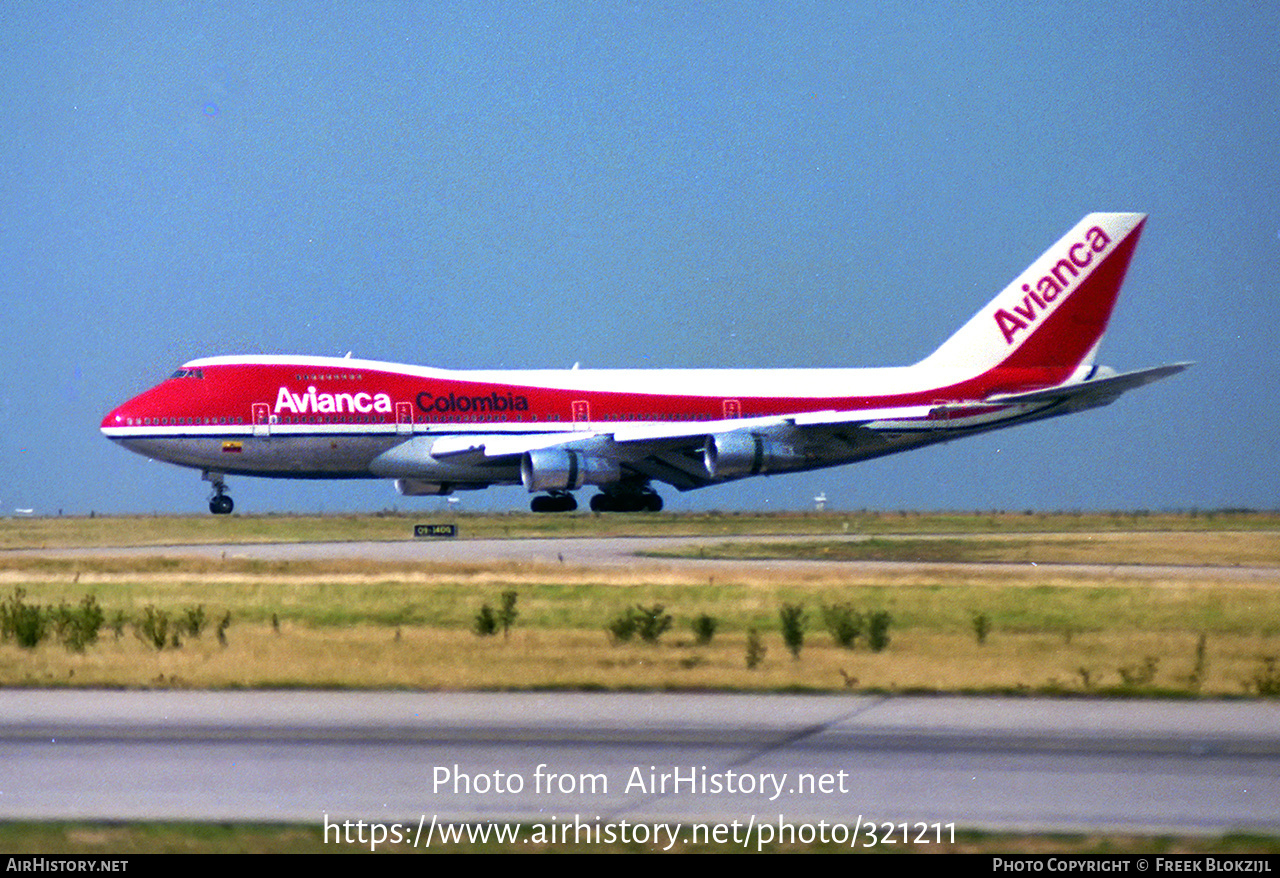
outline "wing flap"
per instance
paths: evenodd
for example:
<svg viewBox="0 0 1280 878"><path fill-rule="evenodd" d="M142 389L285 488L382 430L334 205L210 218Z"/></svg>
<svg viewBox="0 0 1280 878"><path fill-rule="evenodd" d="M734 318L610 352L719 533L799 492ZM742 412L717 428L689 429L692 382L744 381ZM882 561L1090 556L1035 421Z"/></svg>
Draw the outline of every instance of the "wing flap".
<svg viewBox="0 0 1280 878"><path fill-rule="evenodd" d="M787 416L784 420L796 426L862 426L879 422L913 420L928 417L935 407L926 405L852 411L833 411L811 412Z"/></svg>
<svg viewBox="0 0 1280 878"><path fill-rule="evenodd" d="M579 442L600 435L592 432L573 431L569 432L538 433L513 435L493 434L468 435L464 434L444 436L436 439L431 446L431 456L438 459L471 458L489 458L515 456L534 450Z"/></svg>

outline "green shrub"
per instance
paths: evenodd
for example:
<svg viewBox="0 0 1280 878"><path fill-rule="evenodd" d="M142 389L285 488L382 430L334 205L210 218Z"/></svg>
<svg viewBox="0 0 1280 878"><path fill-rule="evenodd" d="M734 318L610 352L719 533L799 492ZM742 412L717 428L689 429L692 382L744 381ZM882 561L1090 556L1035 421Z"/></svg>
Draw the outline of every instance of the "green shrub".
<svg viewBox="0 0 1280 878"><path fill-rule="evenodd" d="M718 624L716 618L704 613L694 618L691 622L691 628L697 644L705 646L711 643Z"/></svg>
<svg viewBox="0 0 1280 878"><path fill-rule="evenodd" d="M1146 656L1142 664L1121 667L1117 670L1125 686L1140 686L1149 684L1153 681L1156 674L1159 662L1158 658L1154 656Z"/></svg>
<svg viewBox="0 0 1280 878"><path fill-rule="evenodd" d="M614 642L627 642L635 635L638 625L638 619L634 609L629 607L616 616L605 627Z"/></svg>
<svg viewBox="0 0 1280 878"><path fill-rule="evenodd" d="M38 604L29 604L25 602L25 590L16 587L13 594L0 605L0 634L3 640L14 639L21 648L33 649L43 640L48 631L50 621L48 612Z"/></svg>
<svg viewBox="0 0 1280 878"><path fill-rule="evenodd" d="M842 604L825 605L821 608L824 627L828 630L837 646L846 649L852 649L865 624L865 617L850 605Z"/></svg>
<svg viewBox="0 0 1280 878"><path fill-rule="evenodd" d="M979 645L984 645L991 628L989 617L985 614L981 613L975 613L972 617L972 625L976 640Z"/></svg>
<svg viewBox="0 0 1280 878"><path fill-rule="evenodd" d="M482 637L494 635L498 628L499 624L497 616L493 610L488 604L484 604L477 614L473 623L472 629L475 634Z"/></svg>
<svg viewBox="0 0 1280 878"><path fill-rule="evenodd" d="M1195 654L1193 669L1188 678L1189 685L1196 690L1200 688L1206 675L1208 666L1207 651L1207 635L1202 632L1198 637Z"/></svg>
<svg viewBox="0 0 1280 878"><path fill-rule="evenodd" d="M87 595L74 609L63 602L55 612L55 627L59 640L70 650L82 653L87 646L97 642L99 632L105 621L105 614L93 595Z"/></svg>
<svg viewBox="0 0 1280 878"><path fill-rule="evenodd" d="M891 615L886 611L876 611L868 616L868 645L873 652L879 652L885 649L890 642L889 629L892 619Z"/></svg>
<svg viewBox="0 0 1280 878"><path fill-rule="evenodd" d="M497 622L501 625L505 640L509 633L509 629L514 623L519 614L515 608L518 595L514 589L502 593L502 606L497 615Z"/></svg>
<svg viewBox="0 0 1280 878"><path fill-rule="evenodd" d="M152 645L157 650L164 649L169 641L170 620L167 612L158 609L153 605L149 605L144 609L142 618L134 622L135 635L145 643Z"/></svg>
<svg viewBox="0 0 1280 878"><path fill-rule="evenodd" d="M746 647L746 668L751 669L756 668L763 660L767 651L762 642L758 632L755 628L751 628L748 632Z"/></svg>
<svg viewBox="0 0 1280 878"><path fill-rule="evenodd" d="M656 604L651 607L636 605L636 630L643 641L650 643L656 643L662 634L669 629L673 621L671 615L664 612L664 605Z"/></svg>
<svg viewBox="0 0 1280 878"><path fill-rule="evenodd" d="M1260 665L1253 675L1252 682L1254 689L1259 696L1280 696L1280 669L1277 662L1277 657L1273 655L1259 657Z"/></svg>
<svg viewBox="0 0 1280 878"><path fill-rule="evenodd" d="M105 614L94 595L86 595L75 607L62 602L55 608L25 602L25 590L16 587L13 594L0 604L0 641L15 640L20 647L30 649L35 647L51 633L70 650L80 652L97 641L99 633L105 622Z"/></svg>
<svg viewBox="0 0 1280 878"><path fill-rule="evenodd" d="M184 614L181 627L185 630L188 635L195 638L199 638L208 622L203 605L199 605L193 608L189 608Z"/></svg>
<svg viewBox="0 0 1280 878"><path fill-rule="evenodd" d="M779 611L779 615L784 643L792 654L794 659L798 659L804 640L804 630L807 621L803 609L803 604L784 604Z"/></svg>

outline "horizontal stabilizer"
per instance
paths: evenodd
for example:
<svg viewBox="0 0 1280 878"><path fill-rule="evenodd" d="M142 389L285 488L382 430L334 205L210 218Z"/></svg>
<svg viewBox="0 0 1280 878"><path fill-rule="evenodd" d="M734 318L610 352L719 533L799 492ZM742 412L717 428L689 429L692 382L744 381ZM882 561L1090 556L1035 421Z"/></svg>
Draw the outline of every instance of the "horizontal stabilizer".
<svg viewBox="0 0 1280 878"><path fill-rule="evenodd" d="M1191 362L1184 362L1103 377L1074 384L1015 394L998 394L987 398L987 402L1006 404L1043 403L1071 401L1074 408L1085 408L1108 404L1125 392L1178 373L1191 366Z"/></svg>

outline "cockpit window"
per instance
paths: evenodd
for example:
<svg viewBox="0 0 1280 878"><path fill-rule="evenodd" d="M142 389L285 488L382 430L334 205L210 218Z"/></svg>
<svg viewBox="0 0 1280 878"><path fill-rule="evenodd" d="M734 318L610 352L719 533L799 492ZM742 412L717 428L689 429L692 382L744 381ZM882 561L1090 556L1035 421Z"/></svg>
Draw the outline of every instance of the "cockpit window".
<svg viewBox="0 0 1280 878"><path fill-rule="evenodd" d="M203 377L202 369L190 369L180 368L173 373L170 378L191 378L202 379Z"/></svg>

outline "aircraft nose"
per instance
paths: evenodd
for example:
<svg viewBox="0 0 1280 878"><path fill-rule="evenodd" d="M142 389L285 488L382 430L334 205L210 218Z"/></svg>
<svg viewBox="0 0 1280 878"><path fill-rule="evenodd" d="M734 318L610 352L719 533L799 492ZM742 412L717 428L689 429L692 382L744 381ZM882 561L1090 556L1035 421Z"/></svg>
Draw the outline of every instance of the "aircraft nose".
<svg viewBox="0 0 1280 878"><path fill-rule="evenodd" d="M134 400L130 400L109 411L103 418L100 425L100 430L106 435L111 436L113 430L129 426L136 423Z"/></svg>
<svg viewBox="0 0 1280 878"><path fill-rule="evenodd" d="M105 415L102 420L100 426L101 431L105 434L113 427L125 426L126 421L122 406L112 410Z"/></svg>

